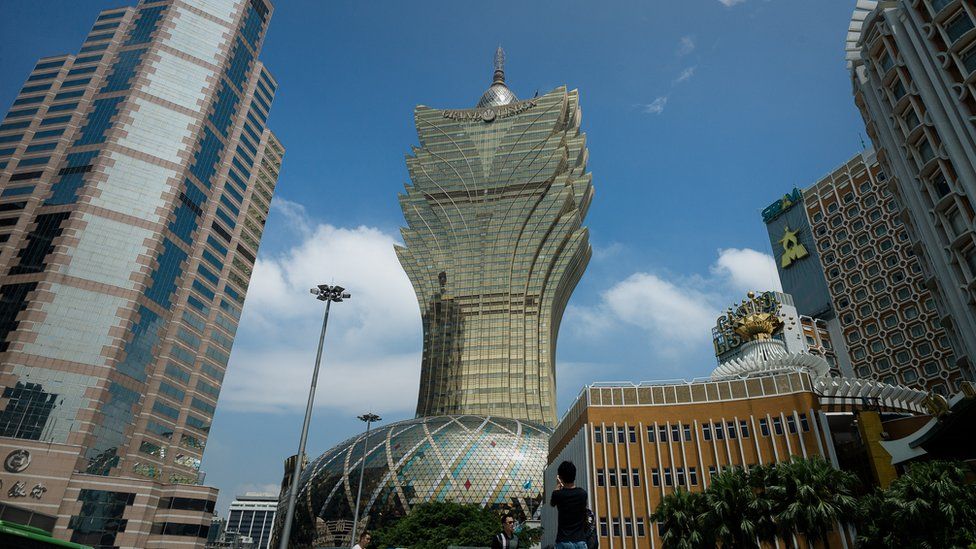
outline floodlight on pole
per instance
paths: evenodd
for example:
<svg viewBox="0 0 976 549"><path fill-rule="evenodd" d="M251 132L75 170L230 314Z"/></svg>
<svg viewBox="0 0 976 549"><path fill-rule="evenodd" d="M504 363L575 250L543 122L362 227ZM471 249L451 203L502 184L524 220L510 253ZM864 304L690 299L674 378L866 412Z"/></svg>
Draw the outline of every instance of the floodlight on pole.
<svg viewBox="0 0 976 549"><path fill-rule="evenodd" d="M368 441L371 423L382 421L381 417L370 412L357 417L367 424L364 440L363 451L360 467L360 472L354 517L352 532L352 541L356 544L356 539L358 527L360 505L360 501L364 475L365 465L368 449Z"/></svg>
<svg viewBox="0 0 976 549"><path fill-rule="evenodd" d="M331 302L340 302L352 296L341 286L323 284L309 290L318 300L326 302L325 310L309 394L300 440L299 450L296 458L289 490L288 505L284 523L282 528L279 546L280 549L288 549L297 498L299 479L301 472L314 400L317 384Z"/></svg>

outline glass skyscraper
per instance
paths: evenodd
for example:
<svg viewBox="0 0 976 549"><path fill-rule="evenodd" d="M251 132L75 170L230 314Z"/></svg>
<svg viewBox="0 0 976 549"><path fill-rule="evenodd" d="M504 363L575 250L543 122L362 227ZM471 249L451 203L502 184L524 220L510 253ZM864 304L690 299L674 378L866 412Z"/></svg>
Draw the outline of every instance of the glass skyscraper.
<svg viewBox="0 0 976 549"><path fill-rule="evenodd" d="M582 223L593 194L590 174L586 172L587 155L577 94L562 87L542 96L520 101L505 84L502 53L499 48L493 82L473 110L441 110L418 106L414 116L420 143L406 160L412 183L399 198L408 225L402 231L405 246L397 248L398 256L414 287L422 312L424 336L423 361L417 415L456 414L496 415L554 425L556 420L555 383L555 355L557 334L564 309L591 256L588 233Z"/></svg>
<svg viewBox="0 0 976 549"><path fill-rule="evenodd" d="M5 459L0 509L21 508L56 517L54 535L100 547L157 547L205 542L217 490L203 486L200 464L284 150L265 125L277 84L257 59L273 7L265 0L143 0L138 6L102 11L78 53L40 59L0 126L0 429L0 459Z"/></svg>

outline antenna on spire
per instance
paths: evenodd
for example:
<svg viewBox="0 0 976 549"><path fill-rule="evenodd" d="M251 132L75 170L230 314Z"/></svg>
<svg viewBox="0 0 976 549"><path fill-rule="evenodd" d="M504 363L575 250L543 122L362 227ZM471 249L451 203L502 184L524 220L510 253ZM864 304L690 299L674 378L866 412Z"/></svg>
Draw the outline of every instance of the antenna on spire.
<svg viewBox="0 0 976 549"><path fill-rule="evenodd" d="M504 72L505 54L503 48L499 45L495 52L494 63L494 68L493 83L505 83Z"/></svg>

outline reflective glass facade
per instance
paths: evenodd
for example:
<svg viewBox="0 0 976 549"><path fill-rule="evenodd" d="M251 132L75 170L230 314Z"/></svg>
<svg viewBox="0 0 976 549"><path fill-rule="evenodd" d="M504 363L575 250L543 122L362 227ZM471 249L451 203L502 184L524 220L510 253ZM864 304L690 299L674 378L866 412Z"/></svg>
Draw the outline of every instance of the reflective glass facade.
<svg viewBox="0 0 976 549"><path fill-rule="evenodd" d="M586 167L585 135L580 131L579 93L562 88L523 102L508 94L509 103L466 110L440 110L419 106L414 115L420 143L406 160L412 183L399 198L407 225L402 231L405 246L397 248L398 256L414 287L422 312L424 336L423 361L417 415L452 414L499 415L553 425L556 419L555 396L555 358L557 333L564 308L591 255L587 229L581 225L594 191Z"/></svg>
<svg viewBox="0 0 976 549"><path fill-rule="evenodd" d="M78 516L57 526L55 535L70 537L84 524L84 542L98 545L142 545L137 530L196 538L204 525L154 518L155 500L115 508L122 513L103 529L85 513L97 508L77 491L89 490L75 473L132 480L145 493L176 485L174 497L216 497L213 489L201 487L200 463L284 151L265 124L277 84L257 58L273 10L267 0L144 0L134 7L109 10L99 15L78 54L45 59L36 64L0 129L0 455L9 448L32 450L31 443L64 446L45 477L64 480L42 497L16 501L64 516ZM60 512L55 499L71 508ZM2 492L0 499L19 497Z"/></svg>
<svg viewBox="0 0 976 549"><path fill-rule="evenodd" d="M294 547L349 546L364 447L366 458L361 501L360 518L362 527L375 530L405 515L412 506L428 501L451 501L508 508L522 520L535 514L542 502L542 477L550 429L538 424L497 417L465 416L435 416L402 421L372 430L367 443L365 434L351 438L333 448L306 466L301 477L294 526L290 540Z"/></svg>

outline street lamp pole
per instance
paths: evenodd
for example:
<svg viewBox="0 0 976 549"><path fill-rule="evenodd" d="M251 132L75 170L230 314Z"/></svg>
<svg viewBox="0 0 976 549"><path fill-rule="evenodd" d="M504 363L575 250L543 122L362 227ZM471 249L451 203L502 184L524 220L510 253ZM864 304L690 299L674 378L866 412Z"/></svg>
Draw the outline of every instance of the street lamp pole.
<svg viewBox="0 0 976 549"><path fill-rule="evenodd" d="M371 423L381 421L381 417L372 413L367 413L358 417L359 420L363 421L367 423L364 442L363 455L361 460L360 475L358 487L352 532L352 542L357 543L356 537L357 533L360 507L360 501L364 475L364 471L368 448L368 441Z"/></svg>
<svg viewBox="0 0 976 549"><path fill-rule="evenodd" d="M337 285L333 286L323 284L309 290L318 300L326 302L325 310L309 394L300 440L299 450L295 461L289 493L288 506L280 540L279 549L288 549L291 531L297 499L299 479L301 472L316 389L330 308L331 302L340 302L352 296L342 287Z"/></svg>

